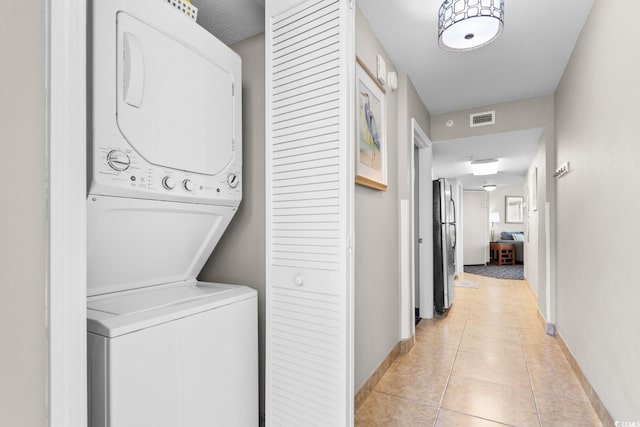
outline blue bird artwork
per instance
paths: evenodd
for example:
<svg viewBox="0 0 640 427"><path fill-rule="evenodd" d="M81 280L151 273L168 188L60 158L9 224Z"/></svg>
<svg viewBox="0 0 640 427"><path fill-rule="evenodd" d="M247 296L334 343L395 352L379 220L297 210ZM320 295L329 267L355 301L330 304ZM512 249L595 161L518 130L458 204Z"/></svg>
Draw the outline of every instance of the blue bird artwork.
<svg viewBox="0 0 640 427"><path fill-rule="evenodd" d="M380 157L381 144L376 117L376 105L372 105L372 98L367 91L360 91L360 98L360 162L369 166L377 170L381 168L381 155ZM377 101L374 97L373 102L376 103Z"/></svg>

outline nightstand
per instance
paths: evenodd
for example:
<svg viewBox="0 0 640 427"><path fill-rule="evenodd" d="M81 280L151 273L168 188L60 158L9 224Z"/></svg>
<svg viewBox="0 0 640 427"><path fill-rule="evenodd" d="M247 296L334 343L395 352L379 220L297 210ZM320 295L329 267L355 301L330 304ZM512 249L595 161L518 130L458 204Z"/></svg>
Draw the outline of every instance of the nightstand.
<svg viewBox="0 0 640 427"><path fill-rule="evenodd" d="M496 263L499 265L515 265L515 245L510 243L504 243L490 242L490 258L492 263Z"/></svg>

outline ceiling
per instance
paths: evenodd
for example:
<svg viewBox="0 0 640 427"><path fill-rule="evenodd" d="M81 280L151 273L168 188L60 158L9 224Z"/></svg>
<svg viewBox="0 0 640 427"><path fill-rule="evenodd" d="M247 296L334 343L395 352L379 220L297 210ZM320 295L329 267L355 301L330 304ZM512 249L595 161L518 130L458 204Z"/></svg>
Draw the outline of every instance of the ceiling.
<svg viewBox="0 0 640 427"><path fill-rule="evenodd" d="M424 104L432 115L533 97L553 94L558 84L594 0L505 0L505 21L504 32L495 42L478 50L463 52L450 52L439 49L437 41L437 12L443 0L357 0L358 5L369 22L397 69L408 74ZM541 128L480 137L438 142L434 146L434 170L439 177L460 178L465 189L479 189L485 182L501 185L522 185L528 167L535 154ZM264 0L191 0L199 9L197 22L229 46L264 31ZM500 174L490 177L473 177L470 173L469 160L473 159L500 158Z"/></svg>
<svg viewBox="0 0 640 427"><path fill-rule="evenodd" d="M522 185L529 165L536 154L538 141L544 130L543 128L533 129L460 139L433 144L433 172L437 177L446 178L458 178L462 184L464 189L480 190L484 184L494 184L500 186ZM470 160L497 159L499 171L497 175L485 176L476 176L472 175Z"/></svg>
<svg viewBox="0 0 640 427"><path fill-rule="evenodd" d="M576 41L592 6L594 0L505 0L505 22L503 34L492 44L477 50L465 52L451 52L440 49L437 42L437 16L442 0L394 0L391 8L389 0L358 0L358 4L385 49L398 69L408 74L425 105L432 115L486 105L551 94L555 91Z"/></svg>
<svg viewBox="0 0 640 427"><path fill-rule="evenodd" d="M443 0L395 0L390 8L388 0L358 0L358 4L387 52L398 69L408 74L424 104L432 115L540 96L554 94L594 0L505 0L505 19L504 32L492 44L476 50L464 52L451 52L440 49L437 42L437 14ZM438 177L459 178L465 189L481 189L483 184L495 184L499 186L522 185L529 165L534 157L542 128L434 143L433 168ZM471 174L470 161L472 159L499 159L499 173L493 176L475 177Z"/></svg>

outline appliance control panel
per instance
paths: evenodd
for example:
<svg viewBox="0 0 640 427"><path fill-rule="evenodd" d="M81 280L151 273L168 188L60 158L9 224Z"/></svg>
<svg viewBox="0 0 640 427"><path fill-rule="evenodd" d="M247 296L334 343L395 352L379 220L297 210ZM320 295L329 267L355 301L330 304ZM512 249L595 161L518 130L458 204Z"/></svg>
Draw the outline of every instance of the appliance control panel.
<svg viewBox="0 0 640 427"><path fill-rule="evenodd" d="M112 138L109 144L97 144L93 146L92 161L92 179L90 193L108 195L158 200L169 200L208 204L219 204L238 205L242 196L241 165L231 164L217 175L204 175L150 164L125 142L117 144L118 138Z"/></svg>

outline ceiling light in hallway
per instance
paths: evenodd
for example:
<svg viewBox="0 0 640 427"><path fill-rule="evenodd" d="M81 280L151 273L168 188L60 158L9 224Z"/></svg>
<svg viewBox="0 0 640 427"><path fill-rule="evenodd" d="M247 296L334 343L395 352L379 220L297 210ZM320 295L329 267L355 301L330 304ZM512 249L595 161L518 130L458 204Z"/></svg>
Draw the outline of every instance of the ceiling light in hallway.
<svg viewBox="0 0 640 427"><path fill-rule="evenodd" d="M479 176L484 175L492 175L497 174L498 170L498 160L494 159L487 159L483 160L479 160L471 161L471 166L473 175Z"/></svg>
<svg viewBox="0 0 640 427"><path fill-rule="evenodd" d="M502 33L504 25L504 0L445 0L439 9L438 24L438 44L443 49L453 51L462 51L475 49L486 45L492 42Z"/></svg>
<svg viewBox="0 0 640 427"><path fill-rule="evenodd" d="M488 192L490 192L494 191L497 187L496 185L490 184L485 184L487 185L483 185L483 189Z"/></svg>

